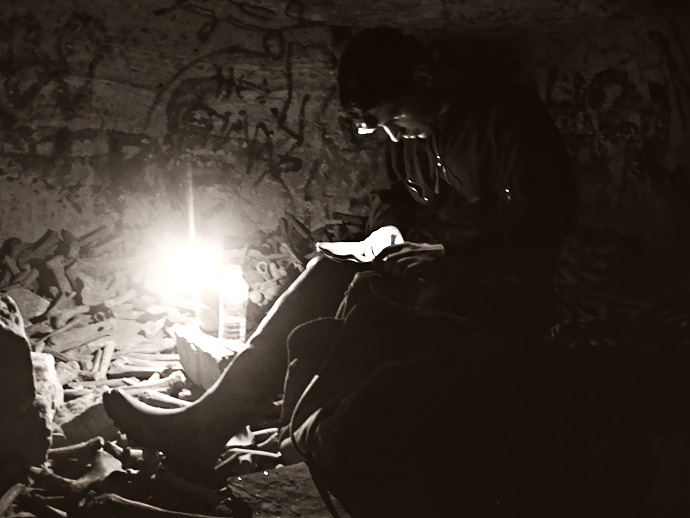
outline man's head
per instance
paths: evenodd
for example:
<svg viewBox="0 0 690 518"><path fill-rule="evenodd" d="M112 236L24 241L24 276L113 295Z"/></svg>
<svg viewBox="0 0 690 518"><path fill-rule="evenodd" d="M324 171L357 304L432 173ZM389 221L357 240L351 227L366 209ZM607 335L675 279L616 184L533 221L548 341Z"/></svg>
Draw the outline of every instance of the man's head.
<svg viewBox="0 0 690 518"><path fill-rule="evenodd" d="M392 28L379 27L363 30L351 39L341 57L338 72L341 106L356 119L359 134L370 133L381 126L392 140L397 142L401 138L424 138L429 135L439 110L438 101L432 93L434 61L427 49L415 38Z"/></svg>

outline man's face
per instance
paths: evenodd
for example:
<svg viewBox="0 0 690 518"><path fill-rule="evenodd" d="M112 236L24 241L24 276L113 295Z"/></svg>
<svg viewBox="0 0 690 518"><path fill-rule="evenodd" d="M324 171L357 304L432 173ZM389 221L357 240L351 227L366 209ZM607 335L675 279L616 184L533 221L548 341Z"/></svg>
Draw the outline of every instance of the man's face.
<svg viewBox="0 0 690 518"><path fill-rule="evenodd" d="M401 103L384 103L365 112L362 120L358 125L358 134L369 134L381 127L393 142L398 142L403 139L428 138L432 131L432 125L434 118L423 104L408 101Z"/></svg>

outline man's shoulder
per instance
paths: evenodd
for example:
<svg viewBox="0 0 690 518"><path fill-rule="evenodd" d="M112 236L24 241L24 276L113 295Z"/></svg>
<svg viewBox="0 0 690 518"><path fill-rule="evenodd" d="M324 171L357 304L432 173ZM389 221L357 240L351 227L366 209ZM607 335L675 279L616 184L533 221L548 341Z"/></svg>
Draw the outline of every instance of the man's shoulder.
<svg viewBox="0 0 690 518"><path fill-rule="evenodd" d="M531 87L499 73L490 71L482 71L467 74L459 86L448 111L448 122L468 114L473 114L480 117L503 113L521 118L536 110L538 111L544 108L543 103L535 86Z"/></svg>

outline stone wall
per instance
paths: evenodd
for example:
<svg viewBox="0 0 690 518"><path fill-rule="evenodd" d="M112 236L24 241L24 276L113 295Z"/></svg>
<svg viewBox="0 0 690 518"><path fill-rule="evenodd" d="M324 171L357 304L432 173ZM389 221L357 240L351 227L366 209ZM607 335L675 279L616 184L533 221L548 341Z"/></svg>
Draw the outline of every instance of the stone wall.
<svg viewBox="0 0 690 518"><path fill-rule="evenodd" d="M459 54L460 58L482 60L537 89L565 138L572 157L582 204L580 213L582 225L642 238L652 244L690 243L690 181L689 114L690 104L690 41L682 30L688 27L686 16L684 25L681 18L640 17L587 24L562 25L552 32L511 35L507 37L484 35Z"/></svg>
<svg viewBox="0 0 690 518"><path fill-rule="evenodd" d="M204 234L242 237L256 230L272 230L288 212L313 229L337 218L337 213L366 214L366 179L375 167L377 139L357 137L338 107L334 68L345 31L337 25L352 25L355 14L361 26L383 23L405 26L442 50L446 59L482 59L536 86L563 132L575 159L584 222L626 233L637 233L652 241L677 241L687 229L688 183L688 95L690 91L690 67L682 20L666 15L617 15L621 2L603 8L598 2L560 3L524 0L506 9L488 1L463 12L463 2L353 2L352 10L328 9L327 2L262 2L143 0L66 0L61 2L11 1L0 8L0 239L14 236L35 241L47 228L66 229L78 234L104 224L132 235L186 228L190 178L192 178L197 229Z"/></svg>

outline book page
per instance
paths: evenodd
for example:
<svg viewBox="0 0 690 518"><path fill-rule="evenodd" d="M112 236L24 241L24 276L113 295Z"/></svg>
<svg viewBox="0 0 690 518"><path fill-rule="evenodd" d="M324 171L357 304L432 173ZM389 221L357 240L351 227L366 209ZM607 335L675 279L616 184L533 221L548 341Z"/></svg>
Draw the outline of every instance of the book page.
<svg viewBox="0 0 690 518"><path fill-rule="evenodd" d="M316 242L316 248L317 252L322 255L331 259L339 261L347 261L361 263L368 263L373 261L376 256L371 245L365 241L358 241L354 242Z"/></svg>
<svg viewBox="0 0 690 518"><path fill-rule="evenodd" d="M370 263L385 249L394 244L405 242L402 235L397 227L390 225L379 228L371 233L367 238L361 241L317 242L316 247L317 252L322 255L338 261L348 261L360 263Z"/></svg>

